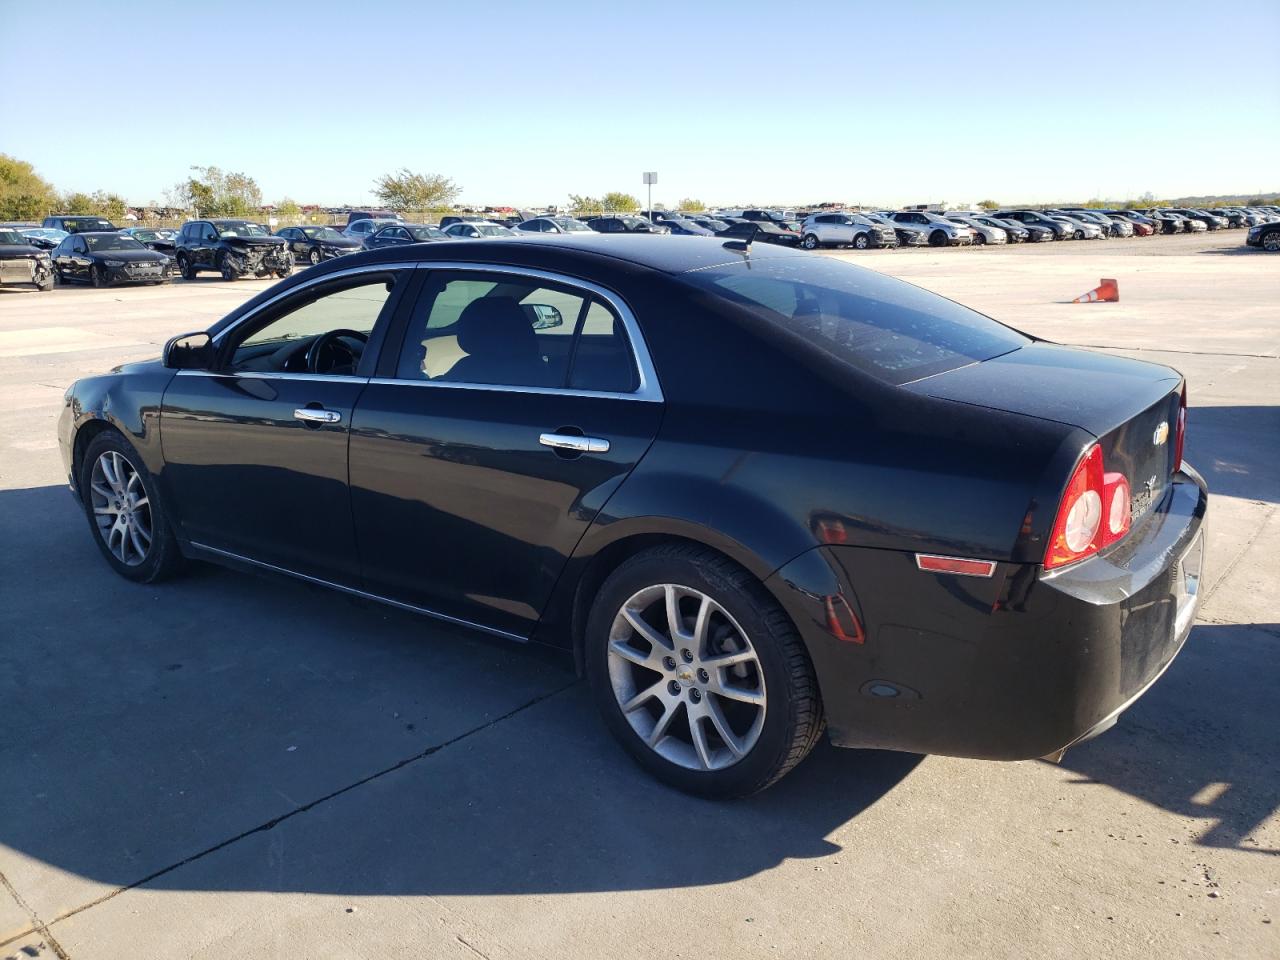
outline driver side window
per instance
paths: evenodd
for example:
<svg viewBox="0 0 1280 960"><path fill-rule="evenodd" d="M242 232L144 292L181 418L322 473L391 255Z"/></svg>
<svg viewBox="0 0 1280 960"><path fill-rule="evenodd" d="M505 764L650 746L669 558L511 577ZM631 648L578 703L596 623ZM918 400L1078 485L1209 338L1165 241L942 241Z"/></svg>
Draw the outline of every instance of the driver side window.
<svg viewBox="0 0 1280 960"><path fill-rule="evenodd" d="M352 376L365 346L394 288L395 280L382 275L362 278L358 282L336 288L330 286L305 296L260 325L254 325L232 348L228 366L231 371L288 372ZM315 355L311 348L322 335L333 334L321 355Z"/></svg>

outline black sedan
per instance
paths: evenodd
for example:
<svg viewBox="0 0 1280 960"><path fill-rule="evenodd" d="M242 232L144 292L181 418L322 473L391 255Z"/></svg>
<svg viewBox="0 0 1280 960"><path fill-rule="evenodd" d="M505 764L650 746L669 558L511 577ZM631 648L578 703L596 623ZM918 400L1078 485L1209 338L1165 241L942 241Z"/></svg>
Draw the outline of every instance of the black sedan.
<svg viewBox="0 0 1280 960"><path fill-rule="evenodd" d="M129 236L137 240L148 248L164 254L169 258L171 267L176 267L176 247L177 231L170 229L153 229L137 227L123 229L119 232L123 235Z"/></svg>
<svg viewBox="0 0 1280 960"><path fill-rule="evenodd" d="M375 249L385 247L403 246L413 243L431 242L451 239L446 233L436 226L424 224L392 224L377 230L364 241L364 249Z"/></svg>
<svg viewBox="0 0 1280 960"><path fill-rule="evenodd" d="M731 223L728 228L717 235L719 238L740 240L748 243L757 242L785 246L800 246L801 236L798 232L768 221L744 221Z"/></svg>
<svg viewBox="0 0 1280 960"><path fill-rule="evenodd" d="M84 282L100 288L119 283L164 283L171 279L170 257L163 253L150 249L138 240L118 232L83 232L69 234L52 252L54 275L59 283Z"/></svg>
<svg viewBox="0 0 1280 960"><path fill-rule="evenodd" d="M52 289L54 282L50 256L47 250L31 244L28 238L11 228L0 227L0 287L22 286L31 285L44 292Z"/></svg>
<svg viewBox="0 0 1280 960"><path fill-rule="evenodd" d="M299 226L282 228L276 232L276 236L283 238L286 242L289 250L296 262L316 265L326 260L356 252L362 249L361 241L347 237L332 227L322 226Z"/></svg>
<svg viewBox="0 0 1280 960"><path fill-rule="evenodd" d="M1186 405L1183 378L1170 367L1046 343L886 275L801 251L709 238L555 236L528 243L480 240L364 252L293 276L243 304L208 330L171 339L162 357L74 383L57 424L63 461L92 538L110 568L136 583L162 580L191 559L286 575L517 641L533 640L571 651L610 729L646 769L677 787L709 796L737 796L767 787L803 759L825 729L836 745L1002 759L1049 757L1106 728L1161 675L1183 645L1197 608L1207 495L1203 480L1182 460Z"/></svg>

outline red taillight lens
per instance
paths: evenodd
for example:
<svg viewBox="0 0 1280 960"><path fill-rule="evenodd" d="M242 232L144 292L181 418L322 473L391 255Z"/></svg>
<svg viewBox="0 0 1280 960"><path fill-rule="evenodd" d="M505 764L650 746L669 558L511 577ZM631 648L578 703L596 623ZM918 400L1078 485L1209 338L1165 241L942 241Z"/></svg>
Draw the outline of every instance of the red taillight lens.
<svg viewBox="0 0 1280 960"><path fill-rule="evenodd" d="M1174 451L1173 472L1177 472L1182 467L1187 417L1187 394L1185 382L1180 397L1180 403L1177 421Z"/></svg>
<svg viewBox="0 0 1280 960"><path fill-rule="evenodd" d="M1130 486L1124 475L1118 472L1104 473L1104 490L1103 497L1104 519L1100 536L1099 549L1107 546L1124 537L1129 531L1132 519Z"/></svg>
<svg viewBox="0 0 1280 960"><path fill-rule="evenodd" d="M1094 553L1101 548L1101 534L1103 526L1103 498L1105 490L1103 464L1101 448L1095 444L1083 456L1074 470L1059 507L1053 530L1045 556L1044 566L1049 569L1077 561Z"/></svg>

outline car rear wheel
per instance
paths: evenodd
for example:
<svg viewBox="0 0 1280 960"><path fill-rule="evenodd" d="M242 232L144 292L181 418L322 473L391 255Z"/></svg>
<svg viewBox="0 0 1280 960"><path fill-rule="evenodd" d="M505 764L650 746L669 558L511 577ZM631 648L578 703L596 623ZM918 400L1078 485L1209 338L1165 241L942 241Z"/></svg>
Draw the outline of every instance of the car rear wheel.
<svg viewBox="0 0 1280 960"><path fill-rule="evenodd" d="M870 246L870 239L868 234L864 233L860 233L855 236L853 243L854 249L865 250Z"/></svg>
<svg viewBox="0 0 1280 960"><path fill-rule="evenodd" d="M312 247L308 255L308 261L313 266L319 265L322 260L322 256L318 247Z"/></svg>
<svg viewBox="0 0 1280 960"><path fill-rule="evenodd" d="M943 246L948 244L948 235L942 230L936 230L930 234L929 241L931 246Z"/></svg>
<svg viewBox="0 0 1280 960"><path fill-rule="evenodd" d="M138 582L151 583L170 576L180 568L183 561L153 479L137 453L124 437L112 430L102 432L91 441L82 462L80 486L83 504L95 541L112 568L123 577Z"/></svg>
<svg viewBox="0 0 1280 960"><path fill-rule="evenodd" d="M1280 231L1271 231L1262 237L1262 245L1263 249L1269 252L1280 252Z"/></svg>
<svg viewBox="0 0 1280 960"><path fill-rule="evenodd" d="M741 797L768 787L800 762L811 750L823 728L823 712L812 665L791 621L757 580L726 557L694 545L669 545L642 552L623 564L603 584L592 607L586 631L586 669L596 703L609 728L638 763L656 777L681 790L708 797Z"/></svg>
<svg viewBox="0 0 1280 960"><path fill-rule="evenodd" d="M815 250L820 246L820 242L815 234L809 233L804 236L802 240L802 246L807 250Z"/></svg>
<svg viewBox="0 0 1280 960"><path fill-rule="evenodd" d="M976 232L973 234L972 243L975 245L983 245L987 243L987 239L984 233Z"/></svg>

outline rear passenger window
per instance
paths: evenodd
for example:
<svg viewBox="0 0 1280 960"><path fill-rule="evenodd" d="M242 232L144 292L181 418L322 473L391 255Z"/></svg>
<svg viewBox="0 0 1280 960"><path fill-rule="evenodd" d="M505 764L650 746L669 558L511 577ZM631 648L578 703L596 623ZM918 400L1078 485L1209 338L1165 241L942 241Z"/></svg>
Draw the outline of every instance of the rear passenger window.
<svg viewBox="0 0 1280 960"><path fill-rule="evenodd" d="M620 393L631 393L638 388L638 376L626 330L620 319L600 301L592 299L586 312L575 348L568 386L574 389Z"/></svg>

